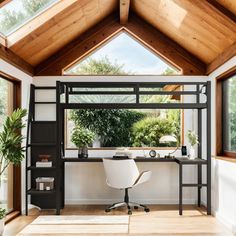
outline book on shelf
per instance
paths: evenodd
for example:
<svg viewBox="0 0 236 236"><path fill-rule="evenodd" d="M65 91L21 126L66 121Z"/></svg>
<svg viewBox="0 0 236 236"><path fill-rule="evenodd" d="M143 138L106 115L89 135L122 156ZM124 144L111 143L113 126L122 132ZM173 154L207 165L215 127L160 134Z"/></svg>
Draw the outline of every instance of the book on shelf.
<svg viewBox="0 0 236 236"><path fill-rule="evenodd" d="M45 162L38 161L37 163L36 161L36 167L52 167L52 162L51 161Z"/></svg>

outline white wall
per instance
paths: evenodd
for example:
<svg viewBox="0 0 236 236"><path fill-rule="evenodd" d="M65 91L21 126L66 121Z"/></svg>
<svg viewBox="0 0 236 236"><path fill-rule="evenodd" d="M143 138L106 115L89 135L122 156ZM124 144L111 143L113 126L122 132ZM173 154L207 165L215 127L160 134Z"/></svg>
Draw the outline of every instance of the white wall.
<svg viewBox="0 0 236 236"><path fill-rule="evenodd" d="M115 202L121 200L123 196L122 191L111 189L106 185L102 163L66 163L65 178L66 186L65 190L66 194L66 204L77 204L81 203L90 204L105 204ZM178 165L174 163L138 163L140 170L153 170L153 175L151 181L131 191L131 197L135 201L140 201L144 203L157 203L174 204L178 203ZM62 76L56 76L52 77L44 76L42 77L34 77L33 82L36 86L55 86L56 80L65 81L79 81L83 82L94 81L104 82L111 81L115 82L134 81L146 82L187 81L206 81L208 76L131 76L127 77L117 76ZM42 104L36 111L36 118L41 119L55 119L55 107L51 106L46 109ZM194 167L188 166L184 171L184 180L189 183L196 181L196 172ZM186 188L184 191L184 203L195 203L196 197L196 191L191 188ZM191 111L185 111L185 130L192 129L192 118ZM89 153L90 156L111 156L114 154L110 151L94 151ZM37 95L41 99L55 99L55 95L46 91ZM76 156L78 151L72 151L65 154L68 156ZM161 151L162 156L163 155L168 153L164 151ZM48 112L42 112L46 110Z"/></svg>
<svg viewBox="0 0 236 236"><path fill-rule="evenodd" d="M236 163L229 162L212 158L212 191L213 211L218 219L228 226L236 233L236 206L235 202L236 196ZM216 82L215 78L236 65L236 56L230 60L213 72L209 76L212 82L212 153L215 157L216 143L216 119L215 113L216 115L215 107L216 101L215 103L216 92L215 88Z"/></svg>
<svg viewBox="0 0 236 236"><path fill-rule="evenodd" d="M1 59L0 60L0 71L5 73L21 81L21 106L28 109L29 91L30 93L29 87L30 89L30 85L32 82L32 77L28 75L20 70ZM25 187L24 189L25 183L25 174L24 176L25 170L25 162L23 161L21 166L22 172L22 180L21 178L22 186L22 207L24 206L25 192ZM26 134L26 129L25 128L22 132L25 136Z"/></svg>

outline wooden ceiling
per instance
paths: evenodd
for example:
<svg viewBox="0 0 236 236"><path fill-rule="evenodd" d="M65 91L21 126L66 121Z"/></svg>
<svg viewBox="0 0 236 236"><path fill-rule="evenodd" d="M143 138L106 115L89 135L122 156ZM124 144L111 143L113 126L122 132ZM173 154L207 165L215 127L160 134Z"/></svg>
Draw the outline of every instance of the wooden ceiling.
<svg viewBox="0 0 236 236"><path fill-rule="evenodd" d="M38 73L50 64L55 64L54 60L58 60L58 55L62 58L63 52L68 54L68 47L71 51L71 44L78 44L83 45L83 50L77 51L79 57L82 52L86 54L86 50L91 51L99 45L105 42L109 37L106 32L113 34L120 30L126 30L134 36L142 32L137 38L157 53L178 66L178 62L172 60L180 60L185 67L189 66L189 70L182 71L186 74L200 74L209 73L221 64L236 54L236 0L121 0L61 0L47 11L31 21L12 34L7 39L8 48L1 45L0 56L3 57L9 53L14 54L32 69ZM103 25L103 35L99 33L100 41L95 38L95 29L98 24ZM104 30L105 24L109 25L108 19L116 22L115 30ZM90 43L88 46L80 41L86 38ZM184 59L174 55L183 53ZM67 60L66 63L70 64L74 61ZM162 47L158 46L159 40ZM51 68L50 74L54 74ZM135 24L136 18L139 23ZM143 28L138 29L141 24ZM64 66L65 62L60 61ZM191 69L191 63L194 69Z"/></svg>

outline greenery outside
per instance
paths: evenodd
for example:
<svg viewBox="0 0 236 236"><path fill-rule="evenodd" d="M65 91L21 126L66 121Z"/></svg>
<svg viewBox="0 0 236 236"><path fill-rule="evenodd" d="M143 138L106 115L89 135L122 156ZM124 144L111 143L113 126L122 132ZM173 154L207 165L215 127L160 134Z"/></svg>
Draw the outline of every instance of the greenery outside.
<svg viewBox="0 0 236 236"><path fill-rule="evenodd" d="M176 146L176 144L159 144L159 138L164 135L173 135L177 137L178 142L180 142L181 136L181 110L159 110L153 109L143 110L121 109L81 109L79 110L71 110L69 114L69 123L72 124L71 131L73 130L73 127L78 127L89 130L94 134L99 141L101 147L145 147ZM129 74L129 72L125 72L122 65L116 63L112 63L107 57L100 60L90 59L84 65L79 68L80 73L104 75L102 74ZM132 102L133 98L129 95L125 95L120 97L116 95L107 96L103 95L81 95L72 97L74 102L93 103L107 103L116 102L120 103L125 102ZM177 102L168 95L148 95L142 98L144 102L150 103L173 102ZM72 137L72 143L75 138L74 131ZM170 69L164 73L171 73Z"/></svg>
<svg viewBox="0 0 236 236"><path fill-rule="evenodd" d="M31 18L56 1L57 0L13 0L1 8L0 9L0 32L5 35L6 35L10 34L13 30L19 27L25 22Z"/></svg>

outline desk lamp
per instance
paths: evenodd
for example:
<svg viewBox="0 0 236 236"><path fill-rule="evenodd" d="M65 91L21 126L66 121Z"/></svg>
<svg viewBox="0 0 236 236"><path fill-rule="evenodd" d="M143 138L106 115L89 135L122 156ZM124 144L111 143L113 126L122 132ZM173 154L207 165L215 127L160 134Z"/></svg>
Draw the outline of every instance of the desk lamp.
<svg viewBox="0 0 236 236"><path fill-rule="evenodd" d="M165 158L174 158L173 154L172 156L171 154L175 153L178 149L179 148L178 141L175 136L171 135L165 135L163 136L159 139L159 143L165 144L173 142L177 143L177 145L176 149L172 152L168 153L168 155L165 155Z"/></svg>

